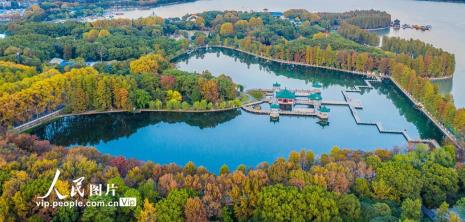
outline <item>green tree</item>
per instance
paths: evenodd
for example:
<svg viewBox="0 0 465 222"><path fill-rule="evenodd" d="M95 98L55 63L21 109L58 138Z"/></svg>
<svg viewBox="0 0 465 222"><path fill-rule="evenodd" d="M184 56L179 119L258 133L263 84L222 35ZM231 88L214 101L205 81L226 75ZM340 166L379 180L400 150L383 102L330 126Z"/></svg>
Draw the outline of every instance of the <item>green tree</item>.
<svg viewBox="0 0 465 222"><path fill-rule="evenodd" d="M339 211L342 221L349 221L347 222L354 221L359 221L361 211L361 207L360 203L358 199L355 195L351 194L347 195L343 195L338 199L337 203Z"/></svg>
<svg viewBox="0 0 465 222"><path fill-rule="evenodd" d="M184 208L188 198L192 196L186 189L182 189L180 190L172 190L165 199L160 200L156 205L157 213L157 217L158 221L163 222L184 222Z"/></svg>
<svg viewBox="0 0 465 222"><path fill-rule="evenodd" d="M135 92L135 104L137 108L141 109L146 108L149 103L151 99L150 94L146 91L141 89L137 89Z"/></svg>
<svg viewBox="0 0 465 222"><path fill-rule="evenodd" d="M402 207L401 218L402 220L406 220L407 219L415 221L420 221L422 215L421 214L421 205L422 207L421 199L419 199L413 200L408 198L402 202L402 204L401 209Z"/></svg>
<svg viewBox="0 0 465 222"><path fill-rule="evenodd" d="M113 219L116 215L116 212L117 208L115 207L104 206L101 206L97 207L87 207L85 208L81 219L85 222L89 221L90 222L96 221L109 222L113 221ZM111 196L107 196L104 195L100 196L91 196L88 201L101 201L107 204L111 201L114 201Z"/></svg>
<svg viewBox="0 0 465 222"><path fill-rule="evenodd" d="M452 168L448 168L433 162L427 162L422 168L424 185L422 191L422 197L424 201L425 206L429 208L434 208L439 207L441 203L452 200L455 196L458 190L458 176L456 171Z"/></svg>

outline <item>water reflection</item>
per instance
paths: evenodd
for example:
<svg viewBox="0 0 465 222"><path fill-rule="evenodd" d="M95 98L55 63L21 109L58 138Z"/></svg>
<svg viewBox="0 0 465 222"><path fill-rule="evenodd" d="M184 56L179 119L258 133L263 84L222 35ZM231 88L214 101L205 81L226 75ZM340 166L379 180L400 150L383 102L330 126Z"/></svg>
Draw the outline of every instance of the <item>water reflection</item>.
<svg viewBox="0 0 465 222"><path fill-rule="evenodd" d="M183 122L190 126L198 127L200 129L209 128L213 128L223 123L230 121L240 114L241 110L232 110L232 111L213 113L159 113L151 112L134 114L130 113L104 114L85 116L71 116L59 119L44 126L30 131L40 137L51 141L52 143L65 146L76 145L96 145L102 142L106 142L114 140L121 137L129 137L139 129L151 125L156 125L160 123L167 123L171 124Z"/></svg>

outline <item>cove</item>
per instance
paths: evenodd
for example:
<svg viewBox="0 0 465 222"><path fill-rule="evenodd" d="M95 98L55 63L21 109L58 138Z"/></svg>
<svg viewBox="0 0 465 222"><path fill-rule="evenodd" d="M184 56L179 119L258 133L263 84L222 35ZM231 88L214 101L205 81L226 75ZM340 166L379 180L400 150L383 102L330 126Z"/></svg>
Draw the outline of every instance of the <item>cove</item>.
<svg viewBox="0 0 465 222"><path fill-rule="evenodd" d="M328 153L334 146L368 151L378 148L402 148L406 146L405 138L397 134L380 134L375 126L362 126L356 124L347 106L330 106L329 126L319 126L317 118L281 116L279 122L271 122L268 116L263 116L247 113L239 109L221 113L144 113L138 114L124 113L66 117L38 127L29 132L62 146L92 145L102 152L113 155L152 161L160 164L175 163L182 166L189 161L205 167L213 172L218 172L221 165L226 164L232 169L242 164L252 167L264 161L271 162L280 157L286 157L291 150L310 149L317 154ZM326 99L342 99L341 90L364 84L363 77L347 73L322 69L279 64L227 49L200 49L190 54L179 57L174 61L181 70L201 72L207 69L215 75L223 73L231 76L233 80L247 88L270 88L273 82L280 82L283 87L296 88L310 88L314 82L322 83L322 96ZM365 108L359 111L360 118L383 123L385 129L406 130L412 138L433 138L441 141L442 136L432 123L410 104L391 83L386 82L374 84L375 89L365 90L361 93L350 93L351 98L360 100Z"/></svg>

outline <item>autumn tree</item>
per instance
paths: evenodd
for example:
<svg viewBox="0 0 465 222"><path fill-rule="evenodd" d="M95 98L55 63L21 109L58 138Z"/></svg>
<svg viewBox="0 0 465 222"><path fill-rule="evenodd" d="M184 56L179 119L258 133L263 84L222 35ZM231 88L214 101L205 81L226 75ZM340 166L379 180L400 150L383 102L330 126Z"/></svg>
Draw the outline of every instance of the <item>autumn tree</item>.
<svg viewBox="0 0 465 222"><path fill-rule="evenodd" d="M135 60L130 63L130 67L131 73L135 74L146 73L151 73L155 74L159 73L164 69L168 68L168 63L164 57L160 54L149 54L144 56L143 56L136 60Z"/></svg>
<svg viewBox="0 0 465 222"><path fill-rule="evenodd" d="M188 222L205 222L207 221L207 217L205 208L201 200L197 197L193 198L191 198L187 199L185 206L184 215L185 213L185 221Z"/></svg>
<svg viewBox="0 0 465 222"><path fill-rule="evenodd" d="M225 37L228 37L233 35L234 33L234 27L232 23L228 22L223 24L222 24L220 28L220 34Z"/></svg>

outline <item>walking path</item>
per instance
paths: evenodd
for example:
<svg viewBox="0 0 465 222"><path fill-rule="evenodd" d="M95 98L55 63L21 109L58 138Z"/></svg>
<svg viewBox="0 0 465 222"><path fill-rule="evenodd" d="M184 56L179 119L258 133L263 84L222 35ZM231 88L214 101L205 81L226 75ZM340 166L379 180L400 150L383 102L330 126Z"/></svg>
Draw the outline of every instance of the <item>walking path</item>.
<svg viewBox="0 0 465 222"><path fill-rule="evenodd" d="M121 113L128 113L131 111L125 110L119 110L96 111L89 111L81 113L77 113L63 114L63 109L61 109L47 115L30 121L19 126L13 128L13 131L20 133L38 126L55 119L72 116L77 116L96 115L100 114ZM180 110L158 109L138 109L133 111L133 113L150 112L164 112L187 113L204 113L219 112L223 112L238 109L241 107L227 107L229 108L224 108L205 110Z"/></svg>

